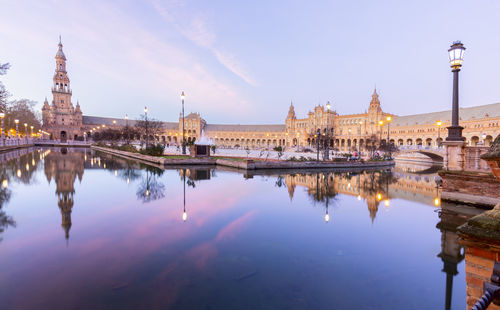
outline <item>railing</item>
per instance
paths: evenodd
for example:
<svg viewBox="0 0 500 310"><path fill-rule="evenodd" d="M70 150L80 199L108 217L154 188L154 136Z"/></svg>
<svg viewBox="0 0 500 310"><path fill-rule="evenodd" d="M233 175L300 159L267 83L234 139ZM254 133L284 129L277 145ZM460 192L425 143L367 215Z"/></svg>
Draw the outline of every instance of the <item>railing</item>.
<svg viewBox="0 0 500 310"><path fill-rule="evenodd" d="M45 145L89 145L92 143L89 141L72 141L62 142L55 140L38 139L16 138L9 138L1 139L0 137L0 147L10 147L26 145L40 144Z"/></svg>
<svg viewBox="0 0 500 310"><path fill-rule="evenodd" d="M0 147L5 147L22 145L33 144L34 139L20 138L3 138L5 139L0 138Z"/></svg>
<svg viewBox="0 0 500 310"><path fill-rule="evenodd" d="M468 146L464 148L464 170L469 171L490 171L490 167L486 161L481 159L480 156L488 151L489 147Z"/></svg>
<svg viewBox="0 0 500 310"><path fill-rule="evenodd" d="M433 146L413 145L409 146L398 146L399 150L404 151L423 150L441 153L445 154L446 150L443 146L437 147Z"/></svg>

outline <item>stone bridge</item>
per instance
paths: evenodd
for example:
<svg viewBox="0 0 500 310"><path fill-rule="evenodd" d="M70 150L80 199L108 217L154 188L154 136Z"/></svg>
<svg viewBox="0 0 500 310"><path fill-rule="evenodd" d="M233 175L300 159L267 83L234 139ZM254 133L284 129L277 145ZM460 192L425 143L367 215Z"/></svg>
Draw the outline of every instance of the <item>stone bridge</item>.
<svg viewBox="0 0 500 310"><path fill-rule="evenodd" d="M416 145L412 146L400 146L399 149L398 153L400 154L417 153L425 155L430 158L435 162L443 162L444 157L446 153L446 149L443 147L421 146L423 145Z"/></svg>

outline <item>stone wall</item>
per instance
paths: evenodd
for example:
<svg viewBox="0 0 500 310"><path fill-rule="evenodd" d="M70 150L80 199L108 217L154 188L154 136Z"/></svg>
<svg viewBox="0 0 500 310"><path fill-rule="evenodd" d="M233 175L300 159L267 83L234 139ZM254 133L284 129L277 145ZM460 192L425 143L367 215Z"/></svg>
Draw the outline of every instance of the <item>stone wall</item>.
<svg viewBox="0 0 500 310"><path fill-rule="evenodd" d="M439 175L442 179L442 186L443 190L442 195L442 200L454 201L458 201L475 204L489 206L495 206L500 200L500 183L492 174L488 173L457 171L440 171Z"/></svg>

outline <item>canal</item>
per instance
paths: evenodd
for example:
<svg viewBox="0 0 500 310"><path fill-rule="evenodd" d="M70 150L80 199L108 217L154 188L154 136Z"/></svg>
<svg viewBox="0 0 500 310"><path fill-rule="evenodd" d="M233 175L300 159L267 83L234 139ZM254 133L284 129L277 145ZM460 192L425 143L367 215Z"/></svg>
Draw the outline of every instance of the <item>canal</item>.
<svg viewBox="0 0 500 310"><path fill-rule="evenodd" d="M0 205L0 309L367 309L462 309L466 304L465 266L462 248L457 244L456 227L481 210L463 206L441 204L435 184L437 167L401 166L385 171L307 172L270 171L247 173L210 167L189 167L165 170L86 149L32 148L0 154L1 170Z"/></svg>

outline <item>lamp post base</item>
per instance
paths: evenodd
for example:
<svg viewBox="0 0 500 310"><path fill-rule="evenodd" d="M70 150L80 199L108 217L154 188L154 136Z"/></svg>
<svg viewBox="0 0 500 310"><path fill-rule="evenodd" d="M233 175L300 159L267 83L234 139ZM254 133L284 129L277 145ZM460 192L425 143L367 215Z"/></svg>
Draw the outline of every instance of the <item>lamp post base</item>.
<svg viewBox="0 0 500 310"><path fill-rule="evenodd" d="M448 131L448 136L446 137L446 141L465 141L465 137L462 136L462 133L463 127L459 126L449 126L451 127L447 127Z"/></svg>

